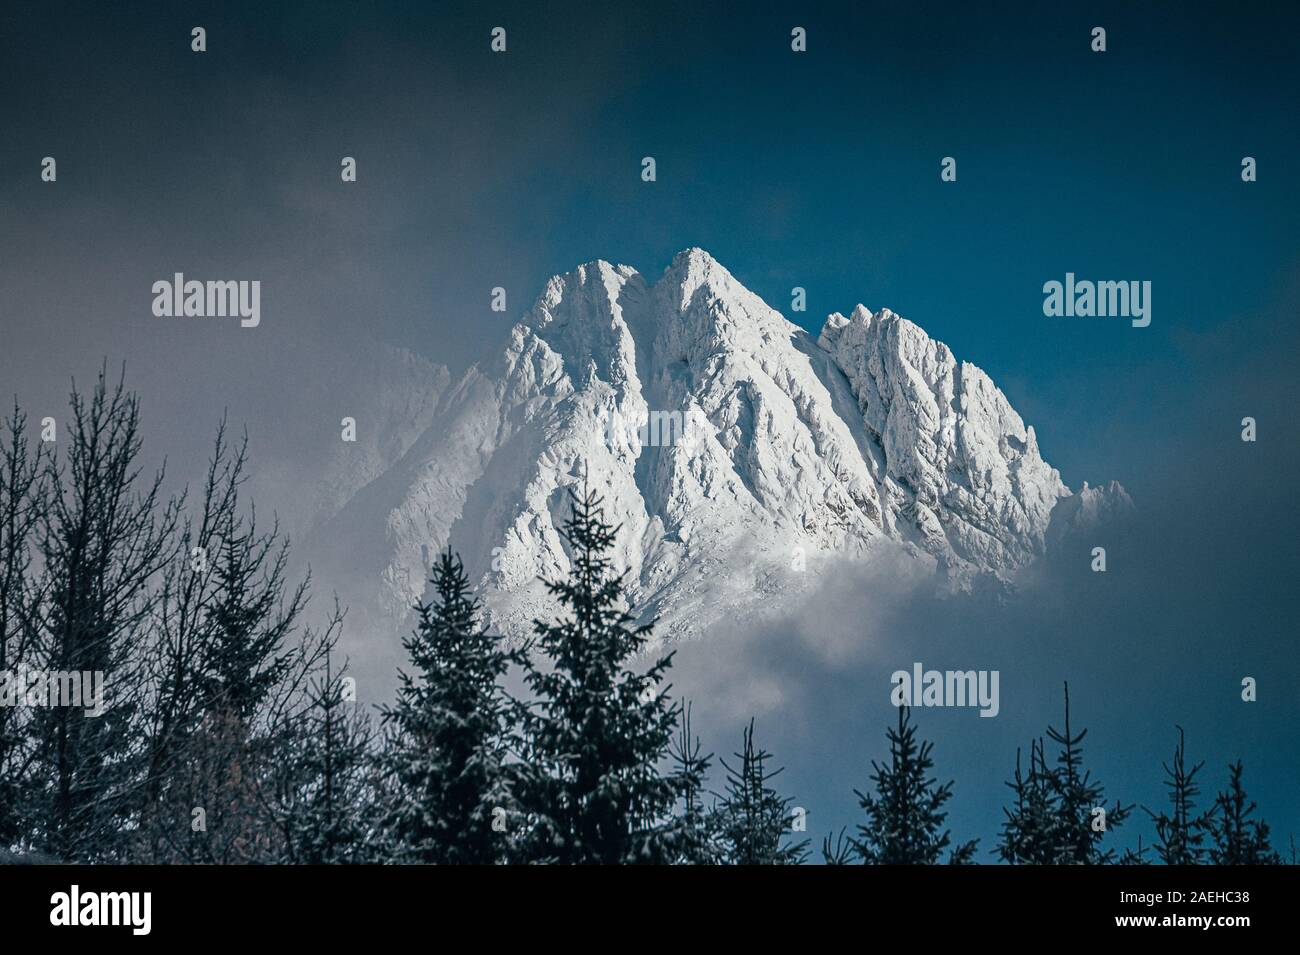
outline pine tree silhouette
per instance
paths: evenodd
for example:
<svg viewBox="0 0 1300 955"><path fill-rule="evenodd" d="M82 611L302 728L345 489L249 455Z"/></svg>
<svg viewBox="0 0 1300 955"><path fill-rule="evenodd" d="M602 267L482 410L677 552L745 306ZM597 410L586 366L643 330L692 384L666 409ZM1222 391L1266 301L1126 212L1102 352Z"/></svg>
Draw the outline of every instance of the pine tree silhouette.
<svg viewBox="0 0 1300 955"><path fill-rule="evenodd" d="M286 597L285 585L288 556L287 540L275 545L280 537L278 527L259 537L253 517L244 527L230 514L215 564L216 598L207 612L210 636L201 650L203 661L197 688L211 710L225 712L233 719L248 725L289 669L290 650L287 643L306 602L306 582Z"/></svg>
<svg viewBox="0 0 1300 955"><path fill-rule="evenodd" d="M188 689L198 700L192 715L197 721L174 747L173 761L158 793L166 803L159 821L174 861L210 863L276 862L284 857L284 845L269 804L274 800L272 777L294 732L286 711L300 676L297 626L307 604L308 580L292 586L288 579L289 544L274 522L269 531L259 532L253 509L245 519L233 506L224 512L212 561L211 590L200 610L199 640L193 649L195 660ZM206 829L180 825L195 806L206 808Z"/></svg>
<svg viewBox="0 0 1300 955"><path fill-rule="evenodd" d="M753 738L753 719L744 731L742 752L734 754L739 763L734 768L722 762L727 772L726 789L714 813L718 833L724 849L724 862L736 865L790 865L802 863L807 857L808 840L789 843L785 841L794 824L795 817L791 811L792 799L781 795L769 784L783 769L767 770L770 753L754 747Z"/></svg>
<svg viewBox="0 0 1300 955"><path fill-rule="evenodd" d="M673 767L674 783L678 793L679 808L675 820L678 841L674 861L680 864L715 864L721 862L723 849L719 844L715 815L707 810L704 804L704 788L707 774L712 762L712 755L702 755L699 738L692 735L691 707L688 703L680 712L679 730L671 745L670 751Z"/></svg>
<svg viewBox="0 0 1300 955"><path fill-rule="evenodd" d="M327 625L319 635L310 635L305 652L311 661L301 698L295 701L295 711L287 718L292 729L281 746L274 764L271 811L282 831L285 862L301 864L351 864L384 860L376 850L372 817L377 797L372 784L374 729L369 719L344 692L345 663L337 665L337 646L344 614L336 605Z"/></svg>
<svg viewBox="0 0 1300 955"><path fill-rule="evenodd" d="M1049 726L1048 735L1059 747L1055 777L1056 810L1058 823L1056 844L1059 864L1108 864L1114 861L1115 849L1102 850L1099 845L1108 830L1123 823L1131 813L1133 807L1116 803L1107 809L1104 804L1104 789L1083 766L1082 743L1088 733L1085 728L1076 735L1071 733L1068 682L1065 686L1065 714L1064 729L1060 732Z"/></svg>
<svg viewBox="0 0 1300 955"><path fill-rule="evenodd" d="M512 821L518 829L513 799L509 756L515 704L505 696L502 682L511 663L522 659L518 652L506 649L501 638L480 625L480 609L461 562L450 550L441 554L430 579L436 596L431 604L419 604L417 628L403 642L416 674L401 673L396 705L383 709L384 720L392 729L385 743L384 764L392 785L385 824L396 862L489 864L505 860Z"/></svg>
<svg viewBox="0 0 1300 955"><path fill-rule="evenodd" d="M276 774L289 757L285 752L296 732L289 718L307 668L297 627L307 603L308 580L291 586L288 576L289 543L274 522L269 531L258 531L255 508L241 509L240 488L244 484L247 442L228 443L224 418L218 428L201 495L192 513L184 500L172 545L172 558L161 577L148 627L149 706L140 727L145 743L140 776L136 781L137 824L132 852L136 861L210 863L285 861L284 830L276 814ZM191 818L196 809L202 810L202 825Z"/></svg>
<svg viewBox="0 0 1300 955"><path fill-rule="evenodd" d="M1046 764L1043 740L1031 741L1028 774L1022 773L1021 750L1017 750L1015 774L1012 781L1005 784L1015 792L1015 807L1003 810L1005 816L998 853L1005 862L1024 864L1054 864L1057 860L1057 816L1054 773Z"/></svg>
<svg viewBox="0 0 1300 955"><path fill-rule="evenodd" d="M854 847L851 838L846 838L846 829L841 829L832 842L830 833L824 836L821 851L825 865L846 865L854 862Z"/></svg>
<svg viewBox="0 0 1300 955"><path fill-rule="evenodd" d="M1147 865L1151 864L1145 855L1149 852L1149 847L1143 845L1142 837L1139 834L1136 849L1129 848L1124 850L1119 861L1120 865Z"/></svg>
<svg viewBox="0 0 1300 955"><path fill-rule="evenodd" d="M1209 863L1216 865L1243 865L1282 864L1281 855L1271 847L1269 826L1264 821L1250 819L1257 807L1254 801L1249 800L1242 783L1243 763L1239 760L1229 766L1230 778L1227 790L1217 794L1214 806L1206 820L1206 828L1212 840L1208 848Z"/></svg>
<svg viewBox="0 0 1300 955"><path fill-rule="evenodd" d="M535 621L536 641L550 668L530 667L526 678L537 700L528 721L524 802L531 821L525 852L527 860L566 863L662 863L674 860L681 845L669 816L680 793L677 779L659 768L667 760L678 711L659 687L671 665L672 655L663 656L641 673L631 669L635 657L646 648L651 626L630 627L635 618L624 608L623 575L614 573L609 555L617 530L602 519L601 499L585 485L581 497L571 491L572 513L562 529L572 567L567 579L545 583L564 608L564 617L555 623Z"/></svg>
<svg viewBox="0 0 1300 955"><path fill-rule="evenodd" d="M196 803L179 795L190 787L186 762L209 705L210 674L205 672L214 630L213 605L221 599L216 564L207 557L221 553L221 537L235 524L239 510L239 489L245 478L247 439L232 447L226 437L225 418L219 423L202 490L194 507L186 506L179 523L175 557L163 571L150 625L149 682L152 701L142 725L146 751L139 793L139 833L133 852L139 861L161 862L186 855L175 850L179 834L190 832L190 825L182 816L191 813Z"/></svg>
<svg viewBox="0 0 1300 955"><path fill-rule="evenodd" d="M909 707L899 707L898 727L887 731L890 748L889 764L872 762L874 793L855 792L868 818L867 824L857 826L858 835L853 841L854 854L864 864L937 864L950 842L950 831L942 828L947 815L944 806L951 797L953 781L940 785L930 774L933 764L930 741L917 741L915 726L911 724ZM971 841L951 849L947 862L954 864L972 862L977 842Z"/></svg>
<svg viewBox="0 0 1300 955"><path fill-rule="evenodd" d="M1156 825L1158 841L1155 850L1162 861L1169 865L1194 865L1204 862L1205 850L1202 846L1209 814L1195 814L1196 797L1200 792L1195 777L1204 764L1199 762L1188 771L1185 761L1185 738L1183 729L1179 726L1179 741L1174 753L1173 765L1164 764L1166 779L1164 784L1169 791L1171 814L1147 811Z"/></svg>
<svg viewBox="0 0 1300 955"><path fill-rule="evenodd" d="M1023 774L1019 749L1014 777L1007 785L1016 795L1015 807L1003 809L1005 818L998 853L1004 861L1015 864L1048 864L1079 865L1110 864L1116 861L1115 849L1103 849L1100 844L1110 829L1123 824L1134 808L1119 803L1106 807L1104 788L1084 767L1082 744L1088 730L1074 733L1071 727L1069 692L1065 684L1065 721L1062 731L1049 726L1046 734L1058 747L1055 767L1048 764L1042 739L1031 743L1028 774Z"/></svg>

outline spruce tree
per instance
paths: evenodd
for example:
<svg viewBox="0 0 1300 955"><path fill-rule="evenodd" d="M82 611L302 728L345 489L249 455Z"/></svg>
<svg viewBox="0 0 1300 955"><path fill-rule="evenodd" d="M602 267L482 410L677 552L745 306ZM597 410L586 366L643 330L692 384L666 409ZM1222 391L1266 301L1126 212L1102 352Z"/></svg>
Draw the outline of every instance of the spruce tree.
<svg viewBox="0 0 1300 955"><path fill-rule="evenodd" d="M1064 729L1047 728L1047 735L1059 747L1054 767L1048 764L1042 739L1031 744L1028 774L1022 774L1019 750L1013 780L1007 784L1016 795L1015 807L1004 807L1004 823L998 853L1004 861L1015 864L1059 864L1064 865L1111 864L1117 857L1114 848L1103 849L1101 843L1109 830L1123 823L1132 812L1132 806L1106 805L1104 788L1084 766L1082 744L1088 730L1073 732L1070 719L1070 699L1066 683Z"/></svg>
<svg viewBox="0 0 1300 955"><path fill-rule="evenodd" d="M846 838L846 829L841 829L832 842L830 833L824 836L821 851L825 865L846 865L853 862L855 853L853 842L851 838Z"/></svg>
<svg viewBox="0 0 1300 955"><path fill-rule="evenodd" d="M1100 843L1110 829L1122 824L1131 813L1132 807L1118 803L1105 807L1104 788L1083 765L1082 743L1088 733L1086 728L1073 735L1071 731L1068 685L1066 683L1064 727L1062 732L1048 726L1048 737L1058 744L1057 767L1053 778L1057 821L1055 845L1058 864L1108 864L1114 861L1115 849L1101 849Z"/></svg>
<svg viewBox="0 0 1300 955"><path fill-rule="evenodd" d="M854 853L863 864L937 864L951 840L949 831L942 828L947 815L944 806L951 797L953 781L941 785L929 774L933 767L931 742L917 740L916 727L910 723L910 708L899 707L898 727L887 730L891 757L887 765L872 761L874 793L855 791L868 822L857 827L858 836L853 840ZM963 865L973 860L976 842L971 840L950 850L947 862Z"/></svg>
<svg viewBox="0 0 1300 955"><path fill-rule="evenodd" d="M795 818L791 810L792 799L781 795L769 784L783 769L769 770L766 766L771 754L754 746L753 739L753 719L744 731L742 750L734 755L739 763L733 767L722 761L727 773L726 788L715 811L716 826L723 848L723 861L735 865L798 865L806 859L808 840L787 843L787 833L792 830Z"/></svg>
<svg viewBox="0 0 1300 955"><path fill-rule="evenodd" d="M680 846L670 817L680 789L677 779L661 765L667 762L678 709L659 687L672 663L670 653L640 672L632 668L636 657L646 648L652 626L636 626L624 600L624 575L614 572L610 556L617 530L602 519L601 498L585 486L581 497L571 491L572 514L561 529L572 565L567 579L544 582L564 610L556 622L535 621L536 645L545 658L545 668L531 665L526 678L536 700L528 721L527 773L523 794L531 822L524 851L527 860L563 863L661 863L673 861Z"/></svg>
<svg viewBox="0 0 1300 955"><path fill-rule="evenodd" d="M511 662L522 662L519 653L505 649L502 639L480 624L480 607L459 558L449 550L441 554L430 578L435 595L432 603L418 605L418 625L403 642L415 673L401 672L396 704L383 711L390 732L385 744L384 763L392 785L385 824L396 862L487 864L506 861L509 837L518 826L512 790L509 748L516 719L514 703L505 696L502 682Z"/></svg>
<svg viewBox="0 0 1300 955"><path fill-rule="evenodd" d="M287 850L275 815L276 780L295 730L292 718L314 664L305 657L297 629L307 604L308 580L292 585L288 577L289 543L274 523L269 531L258 530L255 511L238 506L245 448L241 446L228 457L221 428L196 522L182 523L181 571L165 581L156 622L154 717L149 723L149 758L137 850L147 861L215 864L282 862Z"/></svg>
<svg viewBox="0 0 1300 955"><path fill-rule="evenodd" d="M215 561L215 592L208 608L195 683L202 703L200 728L189 740L189 760L182 759L182 771L188 773L192 804L207 807L207 830L190 833L184 854L202 862L275 862L286 852L269 806L274 798L273 776L294 730L289 715L311 668L302 659L295 634L307 602L307 580L291 586L286 572L290 546L274 525L268 533L258 533L254 513L245 520L230 514Z"/></svg>
<svg viewBox="0 0 1300 955"><path fill-rule="evenodd" d="M216 557L221 551L222 536L235 523L239 509L239 489L245 478L247 439L232 447L228 441L224 417L218 426L202 489L195 505L184 499L175 556L162 573L155 610L148 623L150 642L147 666L150 702L143 721L146 755L138 793L140 822L134 854L138 862L158 862L176 858L174 848L179 832L190 832L190 807L173 803L171 798L188 786L184 756L202 725L210 701L205 691L212 685L206 670L214 628L212 608L221 597Z"/></svg>
<svg viewBox="0 0 1300 955"><path fill-rule="evenodd" d="M1228 789L1217 794L1215 804L1206 821L1206 828L1212 838L1208 848L1209 863L1216 865L1241 865L1282 864L1281 855L1271 847L1269 826L1264 821L1250 818L1258 807L1248 797L1242 783L1243 763L1239 760L1229 766L1230 775Z"/></svg>
<svg viewBox="0 0 1300 955"><path fill-rule="evenodd" d="M243 526L232 514L225 528L220 553L216 556L215 597L207 611L209 638L201 651L203 663L197 691L211 711L222 711L241 724L251 726L274 690L290 669L290 646L288 642L306 603L307 582L286 593L287 541L281 540L277 526L264 536L257 535L254 517Z"/></svg>
<svg viewBox="0 0 1300 955"><path fill-rule="evenodd" d="M1057 860L1057 819L1054 772L1046 765L1043 740L1031 740L1028 772L1022 772L1021 751L1017 750L1015 771L1012 781L1005 784L1015 793L1015 807L1002 809L1005 816L998 853L1004 861L1014 864L1054 864Z"/></svg>
<svg viewBox="0 0 1300 955"><path fill-rule="evenodd" d="M673 766L674 783L678 793L678 810L674 820L678 843L674 851L674 861L679 864L716 864L722 860L722 848L719 844L715 823L717 817L704 806L704 788L707 775L712 762L712 755L703 755L699 738L692 735L691 707L688 703L681 711L679 731L671 745L670 754Z"/></svg>
<svg viewBox="0 0 1300 955"><path fill-rule="evenodd" d="M1179 741L1174 753L1172 766L1164 764L1166 779L1164 784L1169 791L1170 811L1157 814L1147 810L1156 825L1158 841L1154 851L1166 865L1187 865L1202 864L1205 856L1203 843L1208 821L1207 814L1195 813L1196 799L1200 792L1195 777L1204 764L1199 762L1188 770L1185 760L1185 738L1183 729L1178 727Z"/></svg>
<svg viewBox="0 0 1300 955"><path fill-rule="evenodd" d="M1119 864L1124 865L1149 865L1150 863L1146 856L1149 850L1149 846L1144 846L1141 835L1139 835L1137 843L1136 849L1131 848L1125 849L1119 860Z"/></svg>
<svg viewBox="0 0 1300 955"><path fill-rule="evenodd" d="M284 862L303 864L351 864L381 860L373 849L374 827L369 820L375 807L373 728L345 681L346 663L337 665L337 645L344 615L337 605L323 630L309 634L303 652L308 668L306 684L287 719L292 731L279 735L279 751L275 762L272 813L283 833Z"/></svg>

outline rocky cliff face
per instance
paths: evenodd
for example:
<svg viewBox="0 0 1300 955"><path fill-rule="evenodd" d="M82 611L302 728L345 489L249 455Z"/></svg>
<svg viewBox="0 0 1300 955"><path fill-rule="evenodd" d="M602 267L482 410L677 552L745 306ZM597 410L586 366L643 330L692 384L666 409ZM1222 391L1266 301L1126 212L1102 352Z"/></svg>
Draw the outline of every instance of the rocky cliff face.
<svg viewBox="0 0 1300 955"><path fill-rule="evenodd" d="M639 611L660 619L660 636L700 633L714 621L770 612L829 572L844 573L890 549L901 551L937 575L943 586L964 590L982 579L1004 584L1046 550L1058 507L1073 528L1095 513L1131 506L1118 484L1076 500L1038 452L1036 437L985 373L889 310L831 315L817 340L761 301L704 251L682 251L653 284L629 267L595 262L553 279L498 352L442 395L432 422L398 463L356 495L326 527L327 537L344 542L362 580L374 581L377 604L397 623L422 594L429 556L447 545L461 553L472 576L481 582L493 623L517 634L552 607L537 577L563 574L569 565L558 530L567 514L569 492L586 480L603 496L607 514L621 525L616 553Z"/></svg>

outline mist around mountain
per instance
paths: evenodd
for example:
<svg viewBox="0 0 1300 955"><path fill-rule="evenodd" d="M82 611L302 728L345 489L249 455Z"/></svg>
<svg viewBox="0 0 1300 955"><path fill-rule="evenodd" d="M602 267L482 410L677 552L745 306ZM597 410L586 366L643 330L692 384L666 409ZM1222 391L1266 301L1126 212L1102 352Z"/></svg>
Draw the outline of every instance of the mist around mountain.
<svg viewBox="0 0 1300 955"><path fill-rule="evenodd" d="M1039 453L1037 435L984 372L888 308L830 315L815 339L747 289L706 251L681 251L656 281L627 266L595 261L553 278L496 350L441 393L422 430L379 443L407 450L318 523L308 548L324 575L378 631L400 632L424 590L431 556L449 546L463 557L468 574L482 592L491 625L518 637L553 609L539 580L567 572L569 561L558 532L569 490L588 476L619 525L614 559L628 575L628 595L660 640L697 636L719 621L762 620L816 589L828 574L864 580L887 565L901 579L927 580L941 593L1004 592L1047 551L1106 517L1122 517L1133 505L1119 483L1072 492ZM397 396L380 404L420 403L419 396Z"/></svg>

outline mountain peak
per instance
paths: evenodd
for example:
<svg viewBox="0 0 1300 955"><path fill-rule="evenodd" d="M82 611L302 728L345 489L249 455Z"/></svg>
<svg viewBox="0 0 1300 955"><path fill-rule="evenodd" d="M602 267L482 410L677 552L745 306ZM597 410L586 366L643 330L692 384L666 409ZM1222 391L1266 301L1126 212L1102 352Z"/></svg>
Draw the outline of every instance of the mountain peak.
<svg viewBox="0 0 1300 955"><path fill-rule="evenodd" d="M958 590L987 575L1008 582L1053 543L1048 528L1121 511L1127 499L1119 485L1072 495L1039 453L1037 438L986 374L889 309L830 315L816 340L749 290L703 248L681 250L653 285L634 269L599 259L552 278L500 357L472 369L438 406L438 416L398 467L343 513L340 540L369 541L384 610L398 620L422 595L427 551L455 548L483 590L494 624L520 635L553 609L540 579L563 574L570 562L559 535L573 487L589 474L619 525L615 563L628 574L629 594L646 619L662 614L661 634L698 633L716 620L757 614L808 588L817 575L792 568L792 551L812 569L867 565L894 547Z"/></svg>
<svg viewBox="0 0 1300 955"><path fill-rule="evenodd" d="M677 253L673 258L669 268L670 270L681 267L694 267L698 268L723 267L707 250L699 247L689 247Z"/></svg>
<svg viewBox="0 0 1300 955"><path fill-rule="evenodd" d="M737 347L752 350L774 336L794 334L798 328L746 287L707 251L694 246L677 254L654 287L655 297L666 314L675 312L674 329L667 336L674 340L670 346L678 351L695 352L703 359L721 348Z"/></svg>
<svg viewBox="0 0 1300 955"><path fill-rule="evenodd" d="M717 297L729 298L744 290L731 273L708 252L698 247L692 247L677 253L661 277L659 284L666 285L682 307L689 302L701 288L710 288Z"/></svg>

